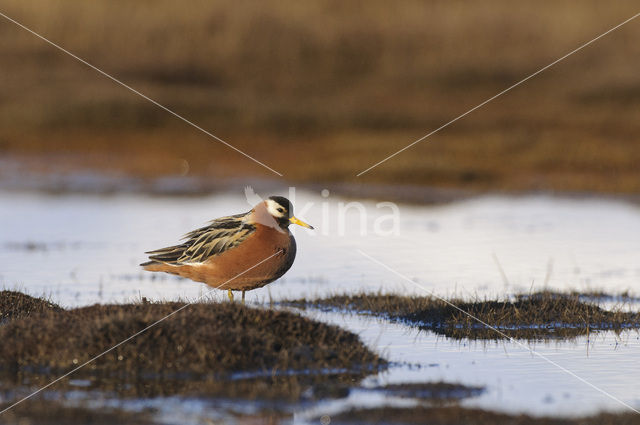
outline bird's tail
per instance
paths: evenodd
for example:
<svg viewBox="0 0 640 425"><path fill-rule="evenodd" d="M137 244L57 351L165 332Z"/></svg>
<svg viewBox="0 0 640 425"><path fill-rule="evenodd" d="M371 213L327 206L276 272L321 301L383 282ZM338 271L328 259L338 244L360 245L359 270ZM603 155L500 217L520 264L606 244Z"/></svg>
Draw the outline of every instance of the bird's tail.
<svg viewBox="0 0 640 425"><path fill-rule="evenodd" d="M166 265L167 264L156 261L151 260L140 264L141 267L148 271L163 271L164 267L166 267Z"/></svg>

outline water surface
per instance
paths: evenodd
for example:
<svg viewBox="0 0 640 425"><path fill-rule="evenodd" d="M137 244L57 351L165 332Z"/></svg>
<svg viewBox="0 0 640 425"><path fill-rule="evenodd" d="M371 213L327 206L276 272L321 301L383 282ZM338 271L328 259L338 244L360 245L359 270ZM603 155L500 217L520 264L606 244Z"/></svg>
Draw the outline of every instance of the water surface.
<svg viewBox="0 0 640 425"><path fill-rule="evenodd" d="M331 293L378 290L401 293L425 293L423 289L406 281L360 254L359 249L439 295L469 297L502 295L508 293L541 289L627 291L635 293L640 277L640 209L635 205L599 200L571 200L543 197L508 198L487 197L440 206L399 206L400 224L396 235L380 235L373 232L376 219L391 212L369 201L362 201L366 215L365 234L361 234L362 212L354 208L347 209L343 226L338 218L340 199L299 192L296 197L297 214L319 228L315 232L294 226L299 250L295 264L282 280L247 294L251 300L305 296L323 296ZM123 195L106 196L74 195L54 196L0 192L0 219L3 224L0 234L0 286L22 288L33 294L50 293L56 301L68 306L99 302L121 302L137 296L168 299L197 297L203 290L203 285L165 275L143 272L137 265L145 259L144 251L175 244L183 234L215 217L249 210L243 194L188 198ZM387 221L382 230L389 231L391 221Z"/></svg>
<svg viewBox="0 0 640 425"><path fill-rule="evenodd" d="M284 279L247 294L249 302L325 296L336 293L374 291L423 295L430 290L442 296L491 297L542 289L638 293L640 277L640 209L632 204L594 199L582 200L545 197L485 197L439 206L398 206L400 222L396 234L385 235L374 232L377 220L391 211L371 201L362 201L362 210L354 206L341 215L340 198L299 191L295 197L296 215L317 227L315 232L297 227L298 258ZM37 295L50 295L52 300L66 306L128 301L142 296L151 299L194 299L208 291L203 285L171 276L144 272L137 265L145 259L144 251L176 243L181 235L213 218L250 209L242 193L198 197L167 197L126 194L105 196L0 192L0 286ZM457 341L378 320L334 313L306 312L312 316L351 329L396 364L389 371L370 378L366 385L444 380L488 387L481 396L465 401L465 405L532 414L579 415L625 407L512 343ZM534 344L536 350L624 402L640 407L640 346L637 333L603 332L570 340ZM341 411L349 406L394 402L364 390L354 390L347 399L296 408L296 421L303 421L319 412ZM362 255L362 251L420 285L414 285ZM214 291L211 296L224 298L223 291Z"/></svg>

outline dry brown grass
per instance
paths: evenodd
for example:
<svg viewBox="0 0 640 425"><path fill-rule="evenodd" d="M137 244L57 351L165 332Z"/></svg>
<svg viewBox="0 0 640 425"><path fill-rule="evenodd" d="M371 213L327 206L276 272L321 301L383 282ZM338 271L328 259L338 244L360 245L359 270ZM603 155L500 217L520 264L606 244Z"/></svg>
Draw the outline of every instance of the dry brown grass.
<svg viewBox="0 0 640 425"><path fill-rule="evenodd" d="M565 190L633 193L640 191L640 145L635 141L639 130L640 87L637 77L640 25L633 22L361 178L355 180L355 174L637 12L636 2L624 0L606 6L597 1L519 2L405 1L392 8L384 1L342 3L334 0L316 0L293 5L274 1L237 3L197 0L184 4L166 0L133 2L40 0L34 2L4 1L3 11L279 170L292 180L412 183L479 190ZM268 172L9 23L0 24L0 53L2 57L0 113L0 151L17 154L66 153L76 158L60 166L83 166L138 175L172 175L180 158L189 160L192 174L207 176L258 175L273 177Z"/></svg>
<svg viewBox="0 0 640 425"><path fill-rule="evenodd" d="M317 300L301 300L286 302L286 304L302 307L323 308L335 308L375 315L403 322L455 338L470 338L499 339L504 337L461 311L463 311L501 331L505 335L516 338L536 339L545 338L565 338L586 334L591 331L610 329L616 330L640 328L640 314L621 311L611 311L602 309L594 301L586 301L578 294L566 294L550 292L540 292L534 294L516 296L515 300L501 301L488 300L471 302L454 299L450 301L451 305L433 297L407 297L392 295L371 295L363 294L346 296L338 296Z"/></svg>
<svg viewBox="0 0 640 425"><path fill-rule="evenodd" d="M44 299L30 296L17 291L12 291L4 290L0 292L0 324L6 321L29 316L36 316L45 312L58 312L63 310L60 307L53 303Z"/></svg>

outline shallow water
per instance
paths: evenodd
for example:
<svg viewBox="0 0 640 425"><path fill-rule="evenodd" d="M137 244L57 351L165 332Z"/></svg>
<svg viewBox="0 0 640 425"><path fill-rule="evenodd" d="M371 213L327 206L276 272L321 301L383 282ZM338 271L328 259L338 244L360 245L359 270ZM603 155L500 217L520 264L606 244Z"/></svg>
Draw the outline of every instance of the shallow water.
<svg viewBox="0 0 640 425"><path fill-rule="evenodd" d="M463 401L461 405L515 413L523 412L536 416L550 415L577 416L592 414L602 410L625 411L625 406L534 354L532 350L574 373L605 392L636 408L640 405L640 371L637 366L640 356L640 335L637 331L625 332L619 335L612 331L600 332L566 341L526 342L521 345L507 341L486 341L454 340L440 336L428 331L420 331L405 325L349 314L308 311L310 317L338 325L359 334L364 342L384 353L395 362L388 370L366 379L362 386L374 386L394 383L446 381L472 386L483 386L487 389L480 395ZM355 406L384 403L375 394L370 401L366 392L356 391L346 400L335 401L312 408L313 414L326 410L333 415L349 405ZM303 411L298 414L305 418L313 415Z"/></svg>
<svg viewBox="0 0 640 425"><path fill-rule="evenodd" d="M546 197L485 197L439 206L399 206L400 223L397 234L389 236L373 233L376 220L391 211L364 200L365 221L355 207L341 216L338 197L299 192L295 195L296 215L319 228L315 232L297 228L298 258L284 279L247 294L249 303L305 296L314 297L346 292L379 291L422 295L431 290L442 296L489 297L539 289L628 291L637 296L640 277L640 207L615 201L562 199ZM144 251L176 243L181 235L215 217L249 210L243 194L225 194L203 197L155 197L129 194L108 196L74 195L55 196L32 193L0 192L0 286L36 295L50 295L52 300L66 306L128 301L142 296L151 299L193 299L208 292L205 286L170 276L142 272L137 265L145 260ZM464 403L494 409L537 414L580 415L603 409L624 410L620 404L531 354L527 349L508 343L455 341L388 322L338 313L307 313L358 332L366 343L381 350L390 361L400 364L372 379L369 384L444 380L488 387L487 392ZM534 349L625 402L640 408L639 368L640 350L637 334L604 332L571 341L535 344ZM296 412L297 422L323 411L343 410L347 405L379 404L380 394L355 390L347 399L330 402ZM358 249L419 284L415 285L362 255ZM224 292L214 291L212 297L224 298ZM360 223L365 222L365 234L361 234Z"/></svg>
<svg viewBox="0 0 640 425"><path fill-rule="evenodd" d="M598 200L571 200L543 197L504 198L487 197L440 206L399 206L400 223L397 236L376 235L373 230L376 219L391 212L388 208L377 208L374 202L364 201L366 235L360 235L361 215L354 207L345 214L343 235L338 217L340 199L298 192L295 202L297 214L317 227L316 232L297 227L298 256L292 269L278 282L248 293L249 300L281 299L285 297L320 296L331 293L369 290L423 294L427 290L445 296L453 294L464 297L502 296L506 293L552 288L636 293L640 276L640 208L629 204ZM144 251L175 244L181 235L215 217L246 211L249 207L242 194L191 198L149 197L138 195L99 196L81 195L50 196L38 194L0 192L0 285L9 288L21 288L33 294L51 294L56 301L68 306L100 302L120 302L140 296L156 299L192 298L204 293L204 286L167 275L144 272L136 265L145 260ZM417 281L423 288L410 283L362 255L358 249L401 274Z"/></svg>

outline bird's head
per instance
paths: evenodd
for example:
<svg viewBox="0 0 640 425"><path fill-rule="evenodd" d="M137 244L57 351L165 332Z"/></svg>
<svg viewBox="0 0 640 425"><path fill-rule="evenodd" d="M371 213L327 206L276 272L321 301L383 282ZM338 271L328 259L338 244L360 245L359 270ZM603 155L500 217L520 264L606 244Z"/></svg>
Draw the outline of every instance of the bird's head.
<svg viewBox="0 0 640 425"><path fill-rule="evenodd" d="M280 228L285 229L291 224L296 224L313 230L312 226L300 220L293 215L293 205L288 199L280 196L271 196L256 207L255 210L265 208L268 215L274 220Z"/></svg>

